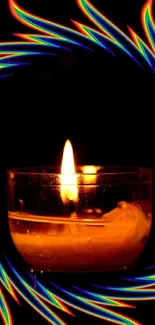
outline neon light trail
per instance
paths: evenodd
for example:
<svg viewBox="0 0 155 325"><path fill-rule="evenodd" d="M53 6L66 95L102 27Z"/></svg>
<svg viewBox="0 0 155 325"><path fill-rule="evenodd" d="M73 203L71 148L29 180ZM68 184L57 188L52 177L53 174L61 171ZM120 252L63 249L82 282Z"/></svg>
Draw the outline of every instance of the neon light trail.
<svg viewBox="0 0 155 325"><path fill-rule="evenodd" d="M1 309L2 319L5 325L13 325L12 315L11 314L10 310L8 306L8 304L1 288Z"/></svg>
<svg viewBox="0 0 155 325"><path fill-rule="evenodd" d="M155 72L155 21L153 15L153 0L148 0L143 7L141 13L142 32L143 32L145 40L142 40L132 28L128 26L129 34L128 36L122 31L111 21L101 13L91 4L89 0L76 0L79 7L83 13L94 26L93 28L78 22L71 20L75 28L70 28L36 16L24 10L13 0L9 0L9 7L12 14L18 21L35 31L35 33L29 34L14 34L18 39L22 39L22 41L0 43L0 72L8 68L12 68L27 64L21 61L22 57L25 57L33 55L47 55L47 48L51 54L56 55L58 49L69 50L75 49L76 46L80 47L86 50L93 50L93 45L98 46L110 54L115 56L115 49L116 47L127 55L133 60L144 70L146 63L154 74Z"/></svg>
<svg viewBox="0 0 155 325"><path fill-rule="evenodd" d="M6 258L7 264L7 270L2 264L0 270L1 276L2 288L7 290L15 301L19 304L18 296L23 298L31 308L32 308L40 315L51 324L58 325L65 325L65 322L52 310L52 306L66 314L72 319L72 317L76 317L76 310L88 315L94 317L107 321L113 324L126 325L140 325L139 322L126 316L119 312L113 310L113 307L118 308L134 309L136 307L132 304L135 302L151 301L155 300L155 274L128 279L124 279L125 281L136 282L136 286L131 285L120 287L101 287L93 286L95 290L86 290L76 287L72 287L73 292L66 290L55 284L49 283L48 288L43 285L29 272L28 282L23 278ZM2 317L5 325L12 325L12 317L4 295L2 292ZM36 285L36 289L34 289L34 282ZM100 290L100 293L94 292Z"/></svg>

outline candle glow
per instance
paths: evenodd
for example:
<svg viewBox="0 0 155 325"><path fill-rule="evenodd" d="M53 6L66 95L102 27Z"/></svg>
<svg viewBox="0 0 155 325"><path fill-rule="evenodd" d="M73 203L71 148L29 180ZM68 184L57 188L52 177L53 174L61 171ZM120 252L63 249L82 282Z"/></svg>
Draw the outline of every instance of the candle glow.
<svg viewBox="0 0 155 325"><path fill-rule="evenodd" d="M60 190L61 198L64 204L68 202L68 200L76 202L78 198L78 191L77 180L77 176L75 173L75 165L74 160L73 149L70 141L68 140L67 140L64 147L62 162L60 179L61 181L61 185Z"/></svg>
<svg viewBox="0 0 155 325"><path fill-rule="evenodd" d="M83 174L84 183L87 184L92 184L90 185L96 184L97 180L97 167L95 166L84 166L82 170L82 171L84 175Z"/></svg>
<svg viewBox="0 0 155 325"><path fill-rule="evenodd" d="M152 208L151 204L152 192L152 171L146 168L116 167L95 166L91 165L83 166L77 166L74 160L73 148L71 142L67 140L64 147L61 166L59 174L51 172L51 168L47 167L31 168L13 170L8 172L8 212L10 232L13 241L17 249L32 270L58 272L69 271L73 272L102 271L119 271L132 266L144 248L149 237L152 224Z"/></svg>

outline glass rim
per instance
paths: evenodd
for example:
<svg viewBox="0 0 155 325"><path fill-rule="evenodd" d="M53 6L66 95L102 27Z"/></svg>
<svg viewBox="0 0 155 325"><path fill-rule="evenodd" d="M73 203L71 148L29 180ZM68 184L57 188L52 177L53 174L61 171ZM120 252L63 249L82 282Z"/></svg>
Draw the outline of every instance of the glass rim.
<svg viewBox="0 0 155 325"><path fill-rule="evenodd" d="M97 175L103 176L105 175L109 176L116 175L137 175L148 174L152 175L153 172L151 168L145 167L134 166L118 165L101 166L97 165L77 165L76 168L77 172L75 172L75 175L86 175L90 176ZM54 165L46 165L44 166L23 167L17 168L13 168L6 171L8 175L12 174L17 175L43 175L60 176L61 174L61 167L59 166L55 167ZM96 168L96 172L82 172L83 167L94 167ZM58 170L59 170L59 172L55 172L53 171L54 167Z"/></svg>

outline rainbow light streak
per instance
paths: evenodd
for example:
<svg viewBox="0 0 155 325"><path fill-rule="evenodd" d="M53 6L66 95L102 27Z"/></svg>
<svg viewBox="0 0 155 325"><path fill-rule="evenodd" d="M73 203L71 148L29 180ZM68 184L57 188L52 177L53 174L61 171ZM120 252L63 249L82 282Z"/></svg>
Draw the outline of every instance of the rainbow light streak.
<svg viewBox="0 0 155 325"><path fill-rule="evenodd" d="M24 280L13 267L10 263L9 263L12 270L16 276L16 280L17 278L19 280L19 284L22 285L22 289L17 285L13 279L9 277L9 276L3 267L2 268L3 272L7 278L10 284L23 299L36 311L45 319L51 324L56 325L67 325L62 321L48 306L44 304L43 300L44 300L44 296L40 295L39 296L43 298L43 299L40 299L32 286L31 286L25 281ZM53 301L55 300L53 299L50 300L48 302L54 305ZM3 277L2 280L2 284L4 285L3 281ZM55 306L58 307L56 303L55 302ZM67 312L67 308L65 311Z"/></svg>
<svg viewBox="0 0 155 325"><path fill-rule="evenodd" d="M56 325L62 325L66 324L49 308L49 305L53 306L57 309L68 314L70 318L76 316L67 308L71 307L72 310L77 310L81 312L100 319L105 320L114 324L127 325L140 325L140 323L120 313L111 310L111 308L134 308L136 307L128 303L134 301L138 302L140 301L155 300L155 274L139 277L124 280L134 281L138 284L140 281L142 285L123 287L101 287L93 286L103 291L101 293L97 293L79 288L73 286L73 289L81 293L80 295L76 293L66 290L55 284L52 284L54 291L47 288L32 276L32 274L28 272L30 281L36 284L36 289L20 275L6 257L7 264L9 268L9 275L3 265L1 268L1 280L4 287L11 295L18 303L18 300L15 291L19 295L36 311L50 323ZM10 319L10 313L5 302L3 309L2 310L3 316L3 320L6 319L6 309L7 311L7 319ZM6 324L13 324L4 322Z"/></svg>
<svg viewBox="0 0 155 325"><path fill-rule="evenodd" d="M118 300L116 303L113 301L107 298L103 299L102 301L95 297L93 297L98 299L90 299L90 295L87 297L77 295L65 290L54 284L53 285L60 291L67 296L67 300L66 298L60 298L67 304L75 309L76 309L87 314L103 320L105 320L114 324L129 325L140 325L140 323L136 321L117 312L114 312L107 308L101 305L111 306L109 305L120 307L133 308L131 307L133 306L121 303L119 304ZM84 290L80 289L78 290L82 291Z"/></svg>
<svg viewBox="0 0 155 325"><path fill-rule="evenodd" d="M145 269L147 270L151 269L155 269L155 265L151 266Z"/></svg>
<svg viewBox="0 0 155 325"><path fill-rule="evenodd" d="M11 313L9 308L5 297L1 288L0 302L1 308L0 308L2 316L2 319L5 325L13 325L13 323Z"/></svg>
<svg viewBox="0 0 155 325"><path fill-rule="evenodd" d="M4 270L1 264L0 266L0 275L1 281L3 284L3 285L5 288L14 299L18 304L20 304L14 290L12 286L8 280L8 279Z"/></svg>
<svg viewBox="0 0 155 325"><path fill-rule="evenodd" d="M25 57L33 55L47 55L47 52L37 50L42 47L52 50L53 55L57 49L71 51L71 48L76 46L81 47L87 50L93 50L92 45L94 44L105 50L115 56L115 47L122 51L135 61L139 66L144 68L144 63L145 61L155 74L155 22L153 16L153 0L148 0L143 7L141 13L141 19L143 30L146 39L146 43L128 26L131 38L127 35L92 5L89 0L76 0L79 7L89 21L95 25L97 29L94 29L81 23L71 20L76 29L73 29L36 16L36 15L29 13L23 9L13 0L8 0L11 13L19 22L35 30L39 34L14 34L17 38L22 38L23 41L19 42L12 42L0 43L0 70L3 70L7 68L14 68L25 64L22 62L16 61L21 57ZM33 47L33 52L30 48Z"/></svg>
<svg viewBox="0 0 155 325"><path fill-rule="evenodd" d="M126 296L119 296L118 299L122 299L126 300L137 301L151 300L155 300L155 274L141 277L129 278L123 280L125 280L137 282L138 283L139 282L143 283L140 285L125 287L118 287L120 288L115 287L111 287L95 286L94 287L107 290L114 292L119 292L121 295L122 293ZM115 299L115 297L113 294L109 296ZM128 297L125 295L126 293L128 296ZM150 270L152 268L151 266Z"/></svg>
<svg viewBox="0 0 155 325"><path fill-rule="evenodd" d="M90 20L102 31L102 33L107 35L113 44L122 50L138 63L138 62L134 53L135 51L143 57L150 66L153 72L155 72L155 48L152 42L152 38L155 39L155 24L153 18L152 12L153 0L147 1L142 11L142 23L147 39L149 39L149 42L153 48L153 52L147 44L143 42L141 38L128 26L133 39L133 41L115 25L95 8L94 6L90 4L89 0L77 0L80 7L83 12L88 18ZM77 23L77 24L81 30L84 29L82 25ZM86 26L85 27L87 32L90 30ZM153 32L151 37L149 31ZM149 13L146 17L146 10ZM150 21L147 24L146 21ZM150 27L148 30L148 26Z"/></svg>
<svg viewBox="0 0 155 325"><path fill-rule="evenodd" d="M13 43L9 42L7 43L0 43L0 70L3 69L16 67L24 65L27 65L28 63L21 62L16 61L17 58L35 55L39 55L44 54L40 51L33 51L27 50L26 52L26 47L27 45L32 47L32 44L27 42L17 42ZM22 48L21 47L24 47L24 49L22 52ZM20 50L19 48L20 47Z"/></svg>

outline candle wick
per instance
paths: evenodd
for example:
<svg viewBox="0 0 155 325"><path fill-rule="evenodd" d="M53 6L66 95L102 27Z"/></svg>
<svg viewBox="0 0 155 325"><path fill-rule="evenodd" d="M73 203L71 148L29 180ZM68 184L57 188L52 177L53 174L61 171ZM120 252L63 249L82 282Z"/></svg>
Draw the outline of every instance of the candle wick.
<svg viewBox="0 0 155 325"><path fill-rule="evenodd" d="M24 201L23 200L19 200L20 208L20 215L22 213L22 209L24 206Z"/></svg>
<svg viewBox="0 0 155 325"><path fill-rule="evenodd" d="M71 219L76 219L77 217L77 213L75 211L71 213Z"/></svg>
<svg viewBox="0 0 155 325"><path fill-rule="evenodd" d="M74 211L75 213L75 205L73 201L71 199L69 202L69 208L71 215Z"/></svg>

